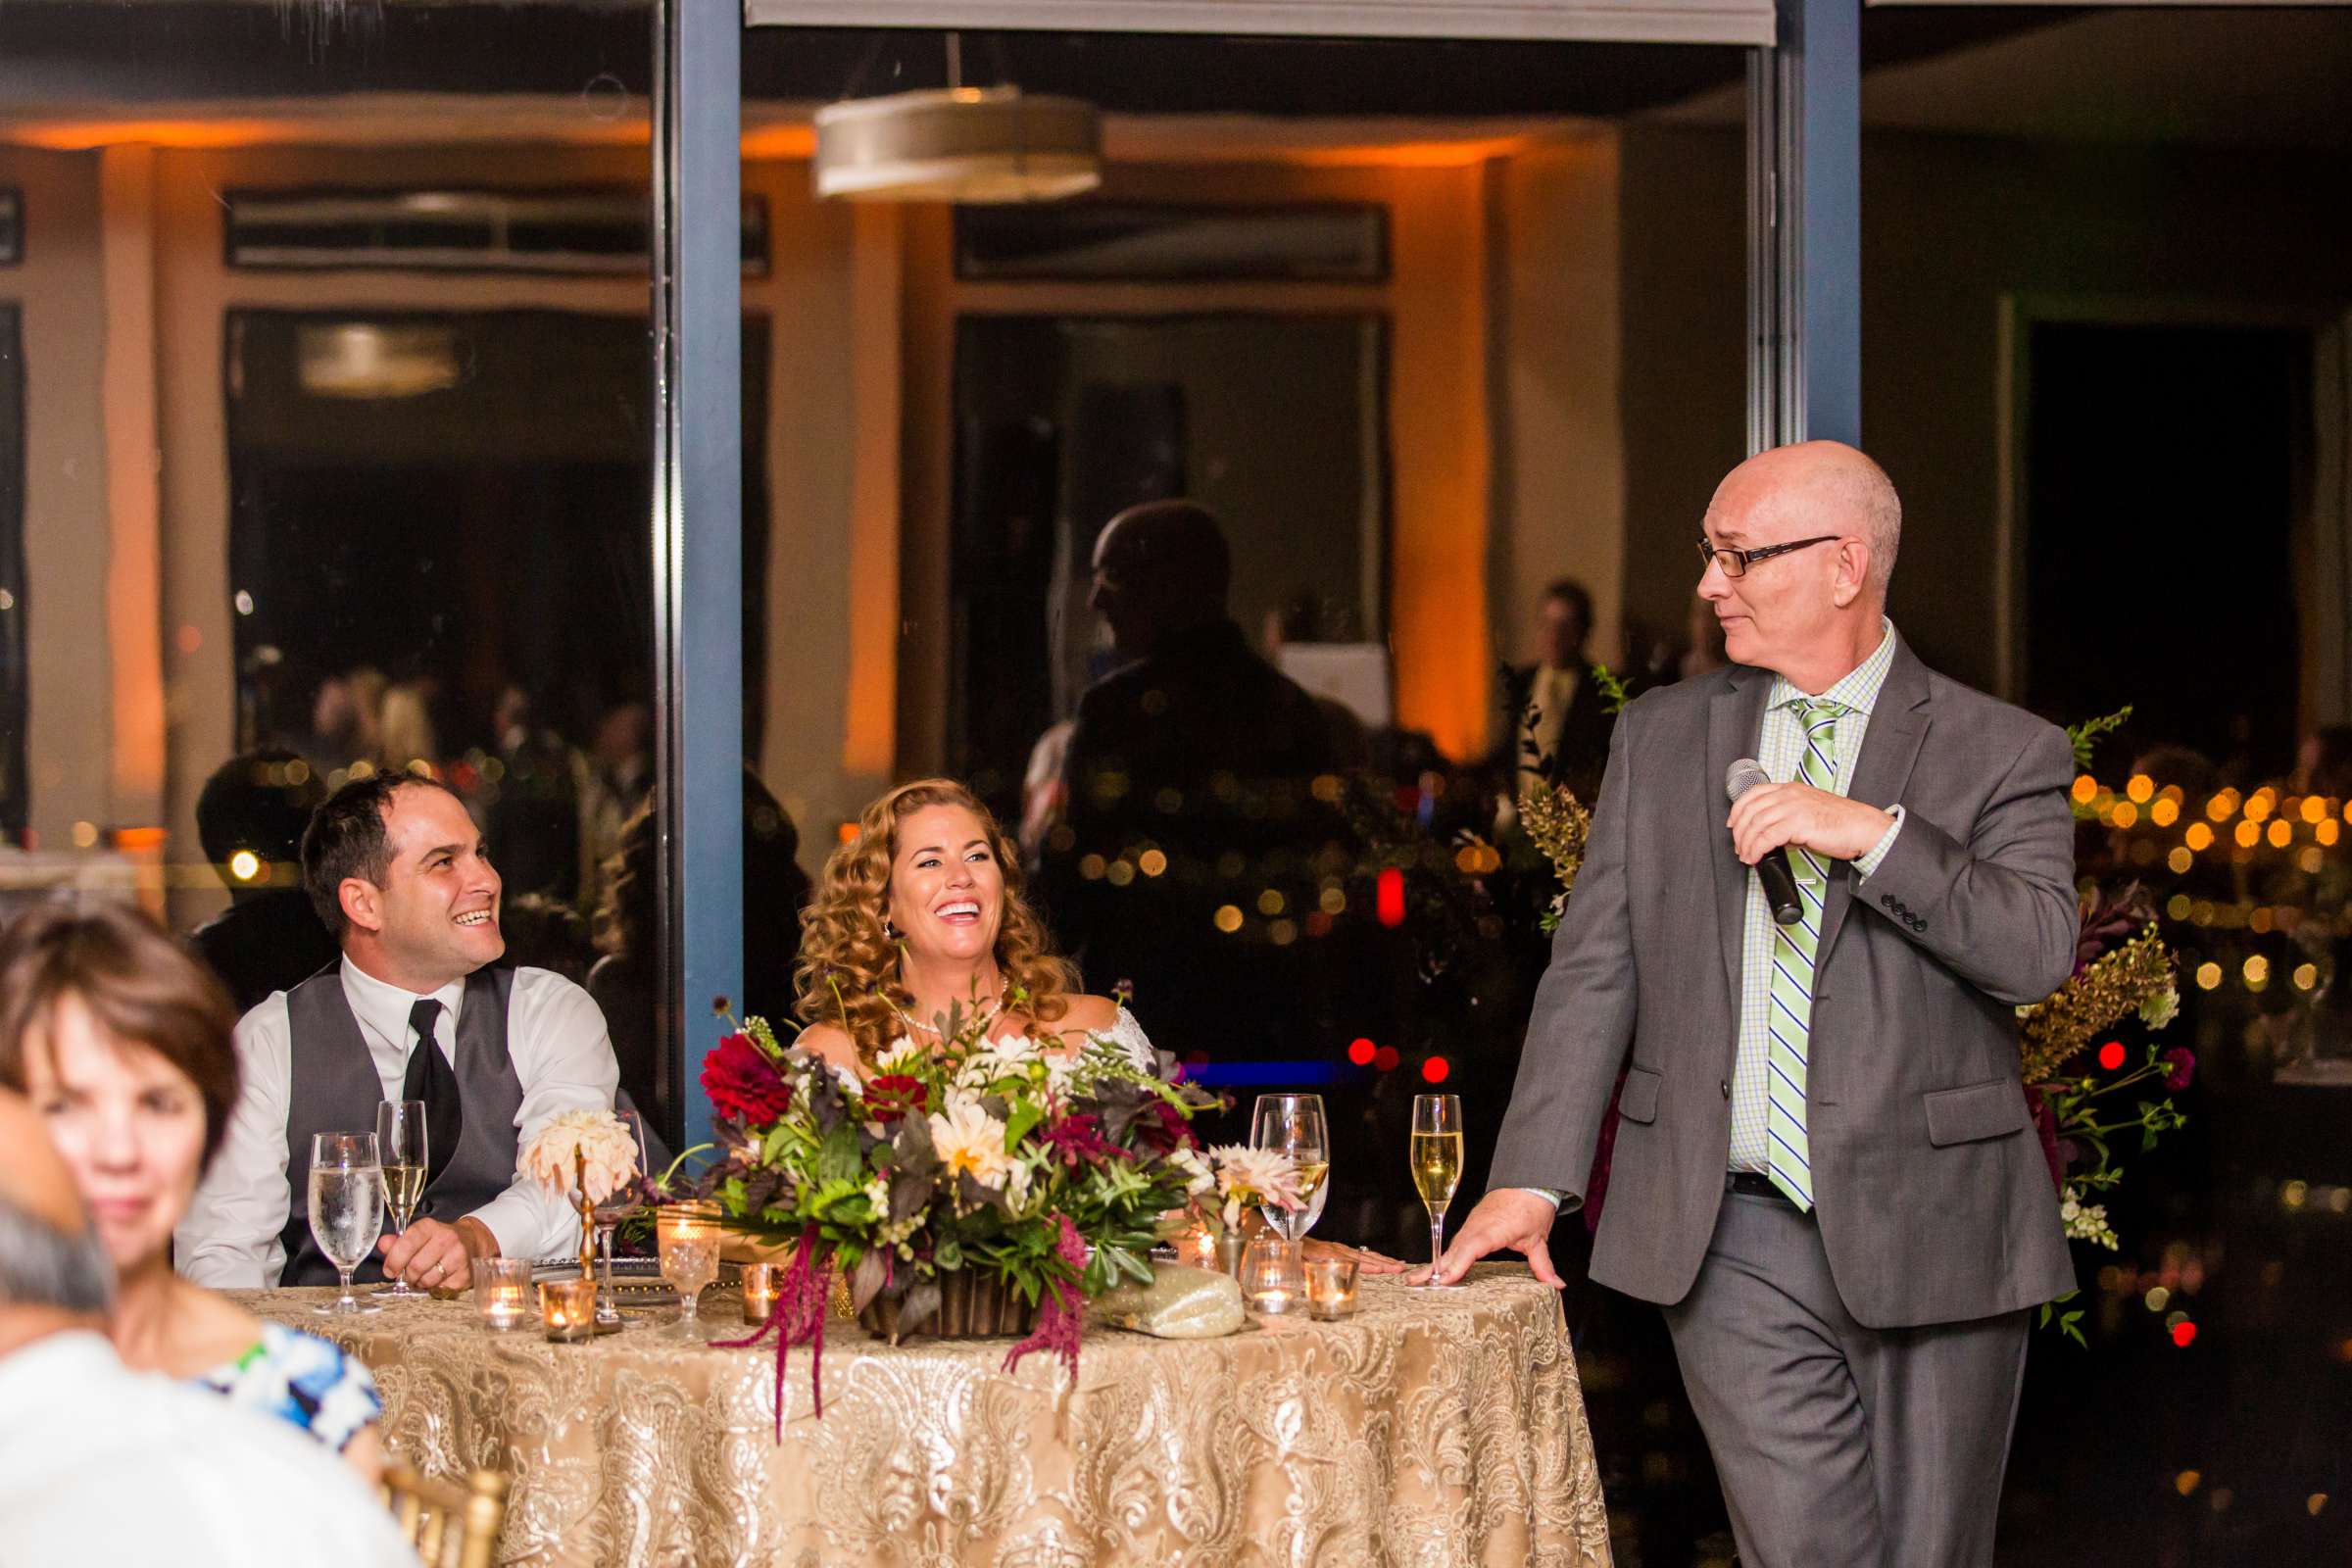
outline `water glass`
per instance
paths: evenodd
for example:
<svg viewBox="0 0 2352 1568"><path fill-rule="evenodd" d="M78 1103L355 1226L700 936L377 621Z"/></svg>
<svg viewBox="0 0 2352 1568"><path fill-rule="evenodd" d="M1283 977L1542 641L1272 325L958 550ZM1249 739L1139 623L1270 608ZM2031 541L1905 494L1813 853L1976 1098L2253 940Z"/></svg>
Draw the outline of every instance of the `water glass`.
<svg viewBox="0 0 2352 1568"><path fill-rule="evenodd" d="M380 1312L380 1306L355 1298L352 1289L353 1270L369 1255L381 1232L384 1212L383 1175L376 1137L373 1133L322 1133L314 1135L308 1184L308 1223L319 1250L340 1271L339 1298L313 1308L317 1313L339 1315Z"/></svg>
<svg viewBox="0 0 2352 1568"><path fill-rule="evenodd" d="M1253 1148L1278 1151L1290 1156L1298 1171L1301 1208L1290 1211L1268 1205L1263 1212L1268 1224L1283 1237L1296 1243L1306 1235L1321 1212L1330 1155L1326 1116L1319 1095L1275 1094L1258 1096L1254 1105L1250 1141Z"/></svg>

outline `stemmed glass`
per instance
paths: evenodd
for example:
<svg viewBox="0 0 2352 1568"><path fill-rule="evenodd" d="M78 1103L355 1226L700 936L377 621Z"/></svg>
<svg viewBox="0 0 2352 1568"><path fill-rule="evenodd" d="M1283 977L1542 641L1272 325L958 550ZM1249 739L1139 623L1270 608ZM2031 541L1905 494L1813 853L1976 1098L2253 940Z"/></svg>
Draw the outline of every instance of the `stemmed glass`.
<svg viewBox="0 0 2352 1568"><path fill-rule="evenodd" d="M1463 1123L1460 1097L1448 1094L1425 1094L1414 1097L1409 1151L1410 1174L1430 1215L1432 1242L1432 1267L1443 1254L1445 1216L1459 1182L1463 1161Z"/></svg>
<svg viewBox="0 0 2352 1568"><path fill-rule="evenodd" d="M662 1206L657 1212L657 1232L662 1275L678 1293L682 1314L669 1332L677 1338L699 1340L699 1294L716 1277L720 1238L715 1205L705 1202L683 1202Z"/></svg>
<svg viewBox="0 0 2352 1568"><path fill-rule="evenodd" d="M340 1272L339 1299L314 1307L316 1313L344 1315L381 1312L380 1305L356 1299L351 1289L354 1270L369 1254L382 1229L384 1203L383 1171L374 1133L322 1133L314 1135L308 1182L308 1221L318 1250Z"/></svg>
<svg viewBox="0 0 2352 1568"><path fill-rule="evenodd" d="M1330 1155L1324 1104L1318 1095L1278 1094L1258 1096L1254 1105L1250 1140L1252 1147L1287 1153L1297 1167L1301 1207L1296 1211L1269 1207L1261 1211L1277 1234L1294 1243L1303 1239L1321 1213Z"/></svg>
<svg viewBox="0 0 2352 1568"><path fill-rule="evenodd" d="M593 1214L601 1259L602 1285L598 1295L597 1321L600 1326L616 1326L624 1323L613 1295L613 1239L618 1223L639 1208L641 1194L638 1180L631 1178L594 1208ZM641 1115L633 1108L616 1107L613 1114L631 1134L636 1150L634 1169L637 1177L650 1176L648 1152Z"/></svg>
<svg viewBox="0 0 2352 1568"><path fill-rule="evenodd" d="M377 1108L375 1137L382 1161L382 1177L385 1204L396 1234L406 1234L426 1184L428 1165L426 1110L423 1101L383 1102ZM412 1289L403 1278L396 1278L390 1286L375 1293L389 1299L422 1299L429 1294Z"/></svg>

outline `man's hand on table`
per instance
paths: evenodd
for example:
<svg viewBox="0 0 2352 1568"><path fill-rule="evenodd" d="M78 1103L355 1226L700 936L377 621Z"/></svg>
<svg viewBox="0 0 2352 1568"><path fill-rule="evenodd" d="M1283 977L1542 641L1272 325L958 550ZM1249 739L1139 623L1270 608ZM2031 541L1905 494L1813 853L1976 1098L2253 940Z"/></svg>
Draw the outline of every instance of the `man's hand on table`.
<svg viewBox="0 0 2352 1568"><path fill-rule="evenodd" d="M1540 1195L1521 1189L1509 1188L1490 1192L1474 1207L1435 1267L1421 1267L1406 1276L1406 1285L1450 1285L1459 1281L1474 1262L1504 1248L1524 1253L1536 1279L1555 1289L1565 1288L1549 1257L1547 1240L1559 1210Z"/></svg>
<svg viewBox="0 0 2352 1568"><path fill-rule="evenodd" d="M483 1222L468 1215L452 1225L426 1218L416 1219L401 1235L382 1237L377 1248L383 1254L385 1275L424 1290L462 1291L470 1284L470 1265L472 1258L498 1255L499 1244Z"/></svg>

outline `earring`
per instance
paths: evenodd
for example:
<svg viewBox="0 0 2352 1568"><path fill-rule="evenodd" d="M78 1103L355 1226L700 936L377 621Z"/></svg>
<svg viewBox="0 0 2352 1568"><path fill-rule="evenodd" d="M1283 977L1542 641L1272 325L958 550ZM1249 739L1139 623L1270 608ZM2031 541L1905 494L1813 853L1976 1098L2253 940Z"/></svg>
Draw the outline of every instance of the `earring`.
<svg viewBox="0 0 2352 1568"><path fill-rule="evenodd" d="M883 922L883 928L886 940L894 943L900 940L901 934L894 921L886 916Z"/></svg>

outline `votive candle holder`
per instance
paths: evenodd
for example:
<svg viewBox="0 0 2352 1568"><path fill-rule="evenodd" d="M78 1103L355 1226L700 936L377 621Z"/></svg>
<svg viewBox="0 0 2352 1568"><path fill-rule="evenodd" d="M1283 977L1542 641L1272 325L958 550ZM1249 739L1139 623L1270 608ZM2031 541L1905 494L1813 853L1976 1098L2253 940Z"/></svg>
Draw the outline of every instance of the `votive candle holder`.
<svg viewBox="0 0 2352 1568"><path fill-rule="evenodd" d="M539 1285L542 1324L545 1337L553 1343L578 1343L592 1339L596 1332L596 1282L592 1276L574 1280L545 1281Z"/></svg>
<svg viewBox="0 0 2352 1568"><path fill-rule="evenodd" d="M520 1329L530 1316L531 1260L499 1256L474 1259L471 1265L472 1288L479 1315L485 1327L497 1333Z"/></svg>
<svg viewBox="0 0 2352 1568"><path fill-rule="evenodd" d="M1348 1315L1355 1309L1358 1264L1356 1258L1324 1256L1306 1260L1303 1265L1308 1311L1310 1316L1319 1320L1336 1320Z"/></svg>
<svg viewBox="0 0 2352 1568"><path fill-rule="evenodd" d="M1238 1278L1246 1303L1250 1311L1273 1316L1301 1310L1305 1304L1305 1280L1301 1265L1301 1245L1268 1233L1250 1241L1243 1256Z"/></svg>
<svg viewBox="0 0 2352 1568"><path fill-rule="evenodd" d="M756 1262L743 1265L741 1280L742 1315L745 1324L756 1327L766 1323L773 1311L778 1295L781 1270L778 1265L768 1262Z"/></svg>

